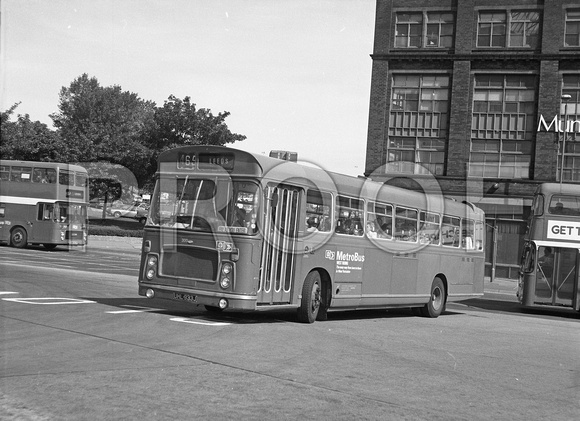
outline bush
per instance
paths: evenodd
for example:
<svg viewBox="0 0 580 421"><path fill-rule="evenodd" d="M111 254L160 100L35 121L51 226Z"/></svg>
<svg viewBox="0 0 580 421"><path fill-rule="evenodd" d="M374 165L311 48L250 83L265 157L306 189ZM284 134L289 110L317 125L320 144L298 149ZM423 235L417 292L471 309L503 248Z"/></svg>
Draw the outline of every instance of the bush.
<svg viewBox="0 0 580 421"><path fill-rule="evenodd" d="M138 221L128 220L123 218L113 219L108 218L106 219L95 219L91 218L89 221L89 235L108 236L135 237L143 237L143 226Z"/></svg>

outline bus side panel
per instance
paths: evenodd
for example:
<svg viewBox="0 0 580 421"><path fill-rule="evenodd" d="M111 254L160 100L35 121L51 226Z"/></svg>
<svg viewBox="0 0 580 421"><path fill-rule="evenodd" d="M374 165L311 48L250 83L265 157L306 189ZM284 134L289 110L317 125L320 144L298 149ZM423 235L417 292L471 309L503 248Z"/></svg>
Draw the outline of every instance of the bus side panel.
<svg viewBox="0 0 580 421"><path fill-rule="evenodd" d="M25 229L27 233L28 241L30 242L33 235L33 230L35 219L36 207L29 205L7 204L5 208L5 216L2 220L2 241L10 242L10 238L11 232L15 227L19 226Z"/></svg>

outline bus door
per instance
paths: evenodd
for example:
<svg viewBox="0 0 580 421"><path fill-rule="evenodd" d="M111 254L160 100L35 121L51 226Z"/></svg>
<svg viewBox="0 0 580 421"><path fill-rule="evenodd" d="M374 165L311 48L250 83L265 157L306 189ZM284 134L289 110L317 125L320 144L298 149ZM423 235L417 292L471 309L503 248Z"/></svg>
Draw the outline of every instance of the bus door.
<svg viewBox="0 0 580 421"><path fill-rule="evenodd" d="M31 240L34 241L45 242L50 243L53 239L55 231L57 231L56 226L56 211L54 203L43 203L41 202L37 204L37 210L36 221L33 221L33 229L30 230Z"/></svg>
<svg viewBox="0 0 580 421"><path fill-rule="evenodd" d="M296 188L288 186L279 185L275 186L269 186L265 189L264 222L263 232L264 244L262 249L260 281L258 289L258 304L282 304L291 302L293 282L296 271L296 254L298 227L298 217L301 191Z"/></svg>
<svg viewBox="0 0 580 421"><path fill-rule="evenodd" d="M578 249L570 248L556 248L539 246L538 251L538 263L536 276L535 297L535 302L543 304L565 306L573 306L578 282Z"/></svg>

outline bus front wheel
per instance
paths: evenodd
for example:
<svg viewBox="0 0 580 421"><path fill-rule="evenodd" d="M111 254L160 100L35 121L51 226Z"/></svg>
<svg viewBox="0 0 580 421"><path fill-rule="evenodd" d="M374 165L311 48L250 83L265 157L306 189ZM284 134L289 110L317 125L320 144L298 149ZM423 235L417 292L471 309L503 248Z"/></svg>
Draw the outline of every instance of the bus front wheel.
<svg viewBox="0 0 580 421"><path fill-rule="evenodd" d="M17 227L11 232L10 241L11 241L11 245L17 248L25 248L27 245L27 233L25 229L21 227Z"/></svg>
<svg viewBox="0 0 580 421"><path fill-rule="evenodd" d="M300 307L298 309L298 321L305 323L312 323L316 320L321 304L321 278L319 272L313 271L307 275L302 288L302 298Z"/></svg>
<svg viewBox="0 0 580 421"><path fill-rule="evenodd" d="M428 303L424 307L420 309L422 317L436 318L442 313L445 307L446 299L445 285L442 280L437 276L433 281L431 288L430 298Z"/></svg>

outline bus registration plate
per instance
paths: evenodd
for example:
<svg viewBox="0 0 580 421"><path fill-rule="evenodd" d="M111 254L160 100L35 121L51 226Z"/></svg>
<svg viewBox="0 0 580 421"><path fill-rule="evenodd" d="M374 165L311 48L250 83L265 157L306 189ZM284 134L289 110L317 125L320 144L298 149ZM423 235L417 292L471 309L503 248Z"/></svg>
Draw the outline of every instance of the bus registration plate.
<svg viewBox="0 0 580 421"><path fill-rule="evenodd" d="M173 299L178 300L192 302L196 302L197 299L195 295L186 294L180 293L173 293Z"/></svg>

